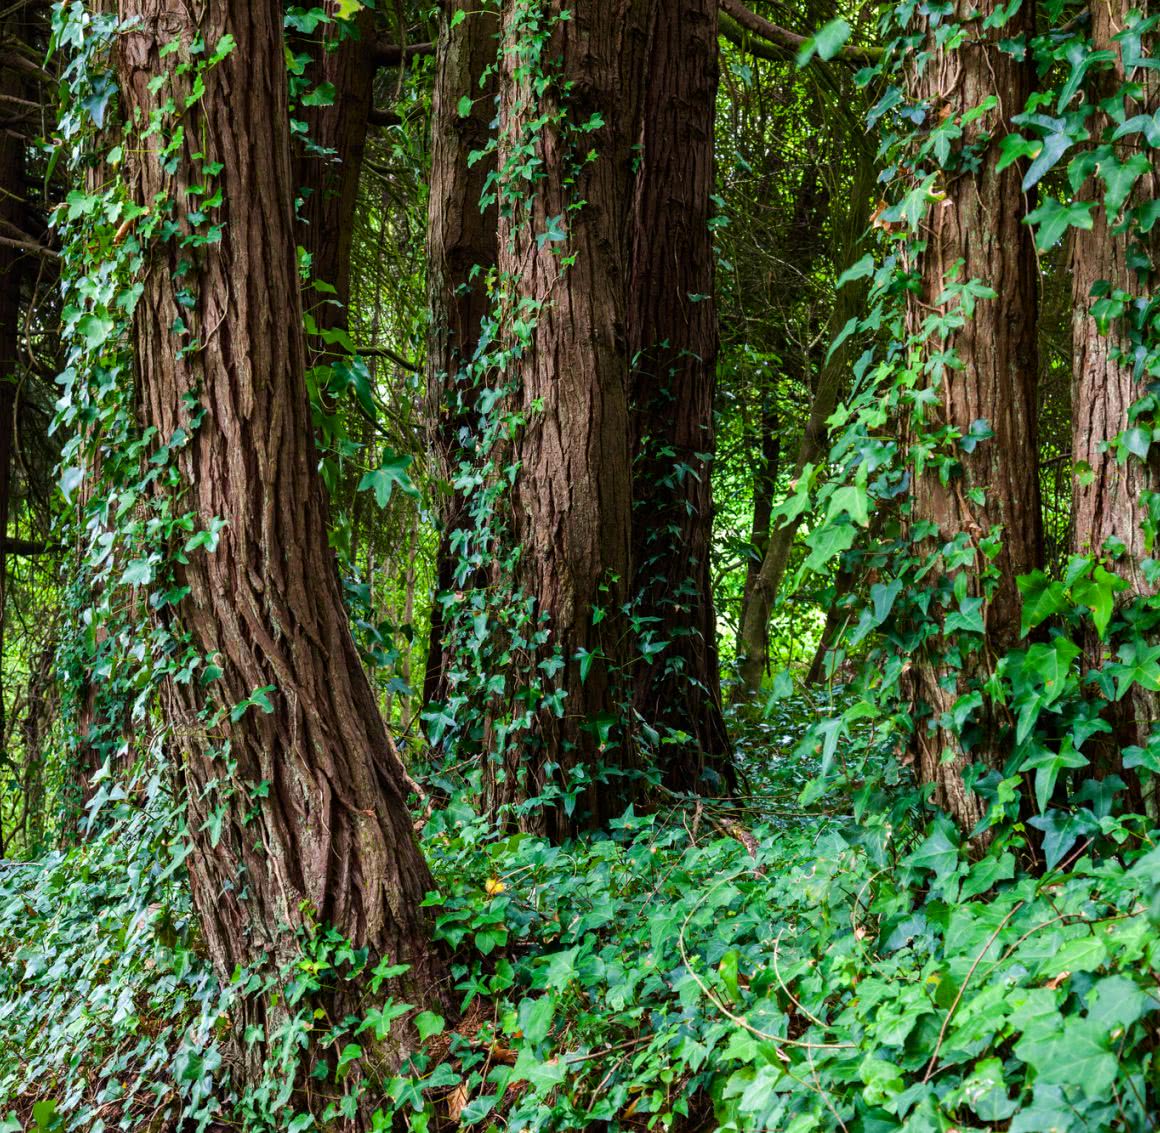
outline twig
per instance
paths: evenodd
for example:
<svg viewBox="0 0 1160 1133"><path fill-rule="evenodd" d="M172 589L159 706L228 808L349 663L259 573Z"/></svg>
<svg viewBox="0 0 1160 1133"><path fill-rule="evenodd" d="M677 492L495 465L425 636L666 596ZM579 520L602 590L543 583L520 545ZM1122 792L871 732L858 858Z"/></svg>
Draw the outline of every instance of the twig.
<svg viewBox="0 0 1160 1133"><path fill-rule="evenodd" d="M971 978L989 949L1005 926L1023 906L1025 902L1020 900L1009 912L998 925L976 957L963 982L944 1020L933 1052L923 1079L924 1084L928 1082L933 1072L951 1020L963 996Z"/></svg>

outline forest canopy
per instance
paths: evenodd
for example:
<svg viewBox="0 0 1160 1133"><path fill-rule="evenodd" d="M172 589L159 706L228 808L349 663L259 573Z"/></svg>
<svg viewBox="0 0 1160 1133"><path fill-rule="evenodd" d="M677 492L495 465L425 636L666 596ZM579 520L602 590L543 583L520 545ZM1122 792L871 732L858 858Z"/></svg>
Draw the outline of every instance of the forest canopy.
<svg viewBox="0 0 1160 1133"><path fill-rule="evenodd" d="M314 7L273 0L0 0L0 1133L657 1130L1071 1133L1154 1130L1160 1107L1160 397L1160 171L1160 15L1147 0L328 0Z"/></svg>

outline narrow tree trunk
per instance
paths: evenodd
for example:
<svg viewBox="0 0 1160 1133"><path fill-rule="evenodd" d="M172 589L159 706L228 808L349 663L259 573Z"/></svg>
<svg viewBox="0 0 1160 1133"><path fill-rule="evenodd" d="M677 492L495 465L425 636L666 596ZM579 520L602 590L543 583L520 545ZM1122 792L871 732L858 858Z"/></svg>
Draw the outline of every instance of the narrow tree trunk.
<svg viewBox="0 0 1160 1133"><path fill-rule="evenodd" d="M168 720L182 753L191 845L190 879L207 949L223 981L239 966L275 973L294 961L315 925L331 926L368 954L371 969L382 959L411 966L391 990L410 1004L439 1005L443 968L419 906L432 881L414 840L406 804L407 778L384 727L348 626L328 545L325 501L316 466L304 372L305 350L294 248L293 198L281 5L271 0L240 6L220 0L137 0L122 3L121 15L137 19L118 40L118 62L128 114L148 116L174 89L180 107L186 76L151 94L150 79L173 70L196 37L213 46L227 33L237 42L233 53L205 76L205 92L187 113L176 173L166 173L153 146L136 151L131 185L139 202L170 193L181 209L183 178L196 176L201 161L221 163L221 241L190 253L169 242L147 251L136 333L143 416L165 442L179 429L191 430L187 398L196 396L206 415L176 460L189 506L206 526L214 516L227 522L214 553L194 552L179 574L192 593L179 607L179 626L222 671L211 687L215 704L234 706L269 686L270 711L250 710L207 731L197 682L167 687ZM339 982L312 1000L326 1028L360 1009L363 984ZM266 1028L244 1054L248 1074L256 1075L281 1011L252 1000L241 1009L246 1021ZM388 1066L397 1065L413 1037L406 1027L394 1029L377 1052ZM180 354L173 328L180 315L200 346ZM183 45L176 56L161 57L161 47L174 40Z"/></svg>
<svg viewBox="0 0 1160 1133"><path fill-rule="evenodd" d="M335 288L334 296L310 292L314 300L312 313L320 335L309 340L311 363L335 351L322 340L321 333L339 327L346 329L350 290L350 265L360 177L364 158L377 64L375 52L375 12L366 7L351 19L335 19L318 27L309 49L314 57L307 74L314 84L331 84L336 94L328 105L303 106L299 111L306 124L308 142L298 141L294 163L295 193L302 198L297 213L305 224L299 238L312 257L312 277Z"/></svg>
<svg viewBox="0 0 1160 1133"><path fill-rule="evenodd" d="M541 22L553 35L542 57L560 73L542 94L523 51L505 51L501 84L500 162L523 163L529 147L538 161L536 181L517 180L502 189L498 255L500 276L510 281L511 312L528 319L521 302L537 304L528 341L514 344L513 368L525 423L515 442L512 536L521 550L515 582L534 603L533 623L522 631L529 640L541 624L550 636L546 645L530 645L530 679L539 683L526 726L489 767L488 798L492 806L540 794L549 783L567 786L570 772L631 763L631 737L619 726L629 694L631 646L623 608L631 580L631 469L627 388L631 363L626 331L633 146L637 142L650 0L545 0ZM550 836L563 837L581 823L602 823L622 810L629 793L619 777L584 787L570 816L564 806L545 809L536 821ZM505 47L516 47L525 6L511 1L505 8ZM553 119L562 90L570 130ZM527 711L517 693L513 711ZM572 18L555 22L566 8Z"/></svg>
<svg viewBox="0 0 1160 1133"><path fill-rule="evenodd" d="M472 428L476 390L469 366L475 354L491 301L485 284L497 257L495 207L480 208L485 182L495 168L494 157L469 163L470 154L486 149L495 112L498 15L470 0L452 0L443 11L436 55L436 74L431 113L431 161L427 246L429 324L427 372L428 428L442 486L439 504L440 537L437 554L435 588L423 699L425 704L445 703L450 693L448 682L451 665L447 603L453 599L459 555L452 542L456 531L468 523L463 495L451 485L464 447L463 432ZM471 99L469 112L460 115L461 99ZM452 21L458 12L465 16L454 28Z"/></svg>
<svg viewBox="0 0 1160 1133"><path fill-rule="evenodd" d="M1110 539L1124 547L1110 568L1130 585L1118 598L1123 603L1155 592L1144 577L1143 562L1156 554L1147 550L1142 523L1148 515L1143 496L1160 488L1157 457L1153 452L1145 463L1132 455L1122 464L1107 444L1129 426L1128 408L1147 392L1116 354L1132 351L1122 324L1102 334L1091 314L1096 283L1134 295L1151 293L1158 247L1154 229L1146 250L1153 260L1153 271L1136 272L1129 265L1129 237L1112 231L1118 216L1109 221L1102 200L1102 182L1093 178L1081 188L1081 200L1096 200L1091 230L1073 229L1071 242L1073 383L1072 388L1073 461L1077 472L1073 480L1072 547L1074 554L1101 557ZM1124 700L1107 708L1113 735L1092 738L1098 772L1116 772L1129 782L1136 807L1143 803L1139 781L1121 765L1123 748L1146 743L1157 715L1157 696L1136 685ZM1157 84L1149 72L1126 73L1119 43L1113 37L1127 25L1129 12L1147 5L1092 0L1090 37L1094 50L1115 52L1115 66L1098 74L1092 102L1113 97L1127 81L1143 82L1143 104L1126 108L1126 118L1157 109ZM1153 171L1139 180L1126 208L1160 197L1160 176ZM1084 638L1085 664L1093 670L1102 666L1105 647L1092 627ZM1089 126L1096 142L1114 124L1104 111L1098 109ZM1116 143L1121 161L1131 156L1134 138Z"/></svg>
<svg viewBox="0 0 1160 1133"><path fill-rule="evenodd" d="M916 699L929 713L916 724L920 781L935 785L935 799L968 831L984 816L986 803L964 784L964 771L974 762L999 769L1011 751L1000 722L986 704L969 734L943 724L957 698L988 680L994 662L1019 641L1021 603L1015 577L1037 568L1043 559L1036 434L1036 262L1029 229L1022 222L1026 206L1018 167L995 172L999 141L1007 128L1003 116L1020 112L1030 91L1031 69L1000 47L1000 41L1032 31L1033 6L1025 5L999 28L982 26L1000 5L992 0L976 6L960 0L950 18L966 24L965 42L953 52L934 48L913 90L931 116L978 107L997 94L999 104L965 129L969 143L988 136L976 170L947 174L945 200L934 205L928 215L921 264L922 287L910 308L911 331L918 334L929 315L955 307L958 299L940 300L957 269L959 282L979 280L998 293L996 299L981 299L961 328L926 340L930 356L954 350L962 368L937 367L938 400L931 426L947 425L967 436L975 420L986 419L994 435L969 453L959 450L960 472L945 485L934 468L915 478L912 521L934 527L926 547L932 555L962 536L975 548L974 566L967 571L967 595L983 599L981 611L986 633L974 649L961 645L961 667L955 667L943 637L934 635L916 658L913 673ZM998 577L988 594L978 580L986 562L978 543L997 524L1003 542L993 562ZM983 503L970 501L975 490L983 492Z"/></svg>
<svg viewBox="0 0 1160 1133"><path fill-rule="evenodd" d="M748 599L743 607L738 639L738 691L742 697L753 697L759 693L768 661L768 629L773 606L779 594L801 518L786 523L778 522L770 532L763 560L747 585ZM800 477L808 464L815 464L827 456L828 421L850 379L852 340L847 339L823 364L812 397L809 416L804 426L795 459L794 478ZM851 189L851 200L842 229L844 236L835 248L835 259L848 265L856 262L858 245L868 225L875 166L869 153L860 153ZM866 289L848 285L838 292L827 339L834 340L850 319L861 312Z"/></svg>
<svg viewBox="0 0 1160 1133"><path fill-rule="evenodd" d="M5 704L3 678L4 639L7 620L7 559L6 544L10 506L15 411L18 382L17 371L24 253L0 245L0 741L6 735ZM24 176L24 140L13 131L0 128L0 230L6 225L23 231L22 212L26 191ZM0 94L18 98L24 94L23 85L14 69L0 63ZM15 31L16 17L10 16L0 22L0 35Z"/></svg>
<svg viewBox="0 0 1160 1133"><path fill-rule="evenodd" d="M781 420L775 390L760 391L761 410L758 415L760 455L753 476L751 529L748 548L750 556L746 562L746 570L738 622L738 656L742 651L741 628L745 623L758 575L768 547L777 478L780 470L781 448ZM766 641L763 672L768 660L768 641Z"/></svg>
<svg viewBox="0 0 1160 1133"><path fill-rule="evenodd" d="M669 735L686 734L689 741L664 743L659 753L666 783L681 790L722 789L732 781L730 747L721 705L716 620L710 582L712 515L711 471L715 442L713 414L718 343L710 205L714 184L714 125L718 71L717 0L670 0L654 5L648 56L648 82L643 97L640 165L635 188L628 301L633 499L632 550L634 612L644 620L640 642L649 652L637 665L633 704L644 723Z"/></svg>

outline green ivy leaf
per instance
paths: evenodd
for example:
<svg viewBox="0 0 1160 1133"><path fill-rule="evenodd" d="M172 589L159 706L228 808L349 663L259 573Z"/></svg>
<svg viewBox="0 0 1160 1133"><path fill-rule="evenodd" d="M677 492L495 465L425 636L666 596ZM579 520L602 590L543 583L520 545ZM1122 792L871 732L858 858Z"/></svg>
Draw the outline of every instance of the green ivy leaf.
<svg viewBox="0 0 1160 1133"><path fill-rule="evenodd" d="M385 508L389 502L396 486L407 495L417 496L418 492L411 480L407 471L412 462L412 457L408 455L388 454L378 468L369 471L361 479L358 488L359 492L373 489L379 508Z"/></svg>
<svg viewBox="0 0 1160 1133"><path fill-rule="evenodd" d="M1091 230L1094 223L1091 212L1095 202L1080 202L1064 205L1053 198L1050 198L1024 218L1025 222L1035 226L1036 247L1041 251L1047 251L1060 240L1069 227Z"/></svg>
<svg viewBox="0 0 1160 1133"><path fill-rule="evenodd" d="M824 61L834 58L840 51L851 35L851 27L846 20L840 18L832 21L817 31L814 36L807 38L797 56L797 67L803 67L808 64L815 54Z"/></svg>
<svg viewBox="0 0 1160 1133"><path fill-rule="evenodd" d="M433 1035L441 1034L445 1028L445 1021L443 1017L433 1012L425 1010L416 1015L414 1022L420 1041L425 1041Z"/></svg>
<svg viewBox="0 0 1160 1133"><path fill-rule="evenodd" d="M1056 580L1050 580L1043 571L1038 570L1029 574L1017 577L1016 582L1023 599L1021 615L1021 636L1026 636L1029 631L1056 614L1068 608L1068 598L1063 584Z"/></svg>

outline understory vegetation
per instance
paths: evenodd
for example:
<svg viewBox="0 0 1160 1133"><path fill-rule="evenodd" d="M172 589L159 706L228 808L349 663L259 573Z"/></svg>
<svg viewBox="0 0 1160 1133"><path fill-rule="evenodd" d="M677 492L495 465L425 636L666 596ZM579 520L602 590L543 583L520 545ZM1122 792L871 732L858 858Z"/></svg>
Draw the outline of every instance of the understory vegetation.
<svg viewBox="0 0 1160 1133"><path fill-rule="evenodd" d="M1155 1130L1160 1107L1160 311L1154 291L1160 214L1160 14L1140 0L910 0L829 6L809 0L334 0L314 7L271 0L0 0L0 1133L657 1130L1072 1133Z"/></svg>

